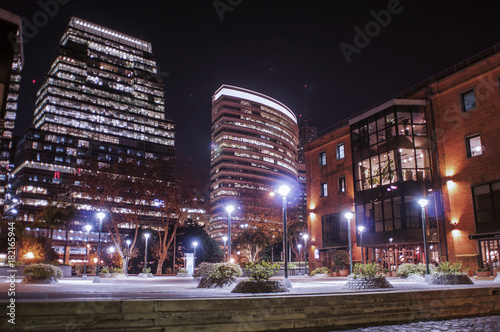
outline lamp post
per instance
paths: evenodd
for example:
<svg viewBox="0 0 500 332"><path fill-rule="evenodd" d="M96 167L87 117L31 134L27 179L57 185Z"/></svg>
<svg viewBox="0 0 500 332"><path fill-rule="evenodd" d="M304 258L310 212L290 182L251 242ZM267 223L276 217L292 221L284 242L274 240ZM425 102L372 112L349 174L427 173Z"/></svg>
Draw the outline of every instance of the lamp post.
<svg viewBox="0 0 500 332"><path fill-rule="evenodd" d="M84 273L82 277L82 280L87 280L87 276L86 273L87 269L86 268L88 257L89 236L90 231L92 228L92 226L90 225L85 225L84 227L87 232L86 250L84 264Z"/></svg>
<svg viewBox="0 0 500 332"><path fill-rule="evenodd" d="M145 248L144 265L144 276L148 277L147 276L147 246L148 240L150 236L150 234L148 233L144 233L144 236L146 240L145 243Z"/></svg>
<svg viewBox="0 0 500 332"><path fill-rule="evenodd" d="M234 210L234 207L231 205L229 205L225 207L225 209L228 214L228 241L229 239L228 246L228 261L230 261L231 257L231 214Z"/></svg>
<svg viewBox="0 0 500 332"><path fill-rule="evenodd" d="M363 242L363 232L365 228L364 226L358 226L358 230L360 233L360 238L361 256L361 263L364 264L364 259Z"/></svg>
<svg viewBox="0 0 500 332"><path fill-rule="evenodd" d="M353 213L351 212L346 212L344 215L348 222L348 241L349 249L350 267L350 272L352 275L352 253L351 234L351 220L353 217Z"/></svg>
<svg viewBox="0 0 500 332"><path fill-rule="evenodd" d="M193 266L195 269L196 263L196 249L198 244L199 243L195 241L195 242L192 243L192 244L194 248L194 257Z"/></svg>
<svg viewBox="0 0 500 332"><path fill-rule="evenodd" d="M224 261L227 261L226 256L226 242L228 239L228 237L226 236L223 237L224 245Z"/></svg>
<svg viewBox="0 0 500 332"><path fill-rule="evenodd" d="M287 213L286 215L287 196L290 191L290 187L286 185L281 185L277 192L283 197L282 215L283 213L283 239L284 261L284 277L283 282L284 286L288 288L292 288L292 284L288 278L288 265L289 255L288 251L287 230Z"/></svg>
<svg viewBox="0 0 500 332"><path fill-rule="evenodd" d="M301 249L302 245L300 244L297 245L299 252L298 259L299 261L298 271L300 276L300 271L301 255Z"/></svg>
<svg viewBox="0 0 500 332"><path fill-rule="evenodd" d="M115 249L114 247L110 247L108 250L110 254L111 258L111 262L110 266L113 267L113 261Z"/></svg>
<svg viewBox="0 0 500 332"><path fill-rule="evenodd" d="M128 271L128 263L130 259L130 246L132 241L129 239L128 239L125 241L127 245L127 254L126 263L124 267L125 267L125 273L128 277L129 276Z"/></svg>
<svg viewBox="0 0 500 332"><path fill-rule="evenodd" d="M100 269L100 264L101 242L102 222L102 221L106 215L105 214L104 212L99 212L98 211L97 216L99 219L99 228L98 243L98 247L96 271L96 276L93 281L93 283L100 283L99 271Z"/></svg>
<svg viewBox="0 0 500 332"><path fill-rule="evenodd" d="M430 276L429 263L429 255L427 247L427 235L426 228L425 211L425 207L428 203L427 199L422 198L417 202L420 204L421 208L422 228L423 233L424 251L425 258L426 264L426 278L429 274Z"/></svg>
<svg viewBox="0 0 500 332"><path fill-rule="evenodd" d="M307 275L306 270L307 272L307 255L308 253L307 248L307 244L308 234L303 234L302 237L304 240L304 262L305 260L304 267L304 274Z"/></svg>

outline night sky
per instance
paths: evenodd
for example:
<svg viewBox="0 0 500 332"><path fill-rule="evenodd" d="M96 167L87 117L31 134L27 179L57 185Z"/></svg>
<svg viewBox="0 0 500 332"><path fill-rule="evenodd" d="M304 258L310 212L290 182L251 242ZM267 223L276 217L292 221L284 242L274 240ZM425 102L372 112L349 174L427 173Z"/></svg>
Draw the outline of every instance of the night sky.
<svg viewBox="0 0 500 332"><path fill-rule="evenodd" d="M385 100L399 92L499 42L499 1L389 0L377 1L266 1L248 0L144 1L41 0L46 3L65 3L44 22L40 1L3 0L0 7L23 17L32 24L35 18L42 21L36 33L31 32L25 47L25 66L22 73L21 101L15 133L21 134L32 121L35 95L47 72L60 39L71 17L75 16L138 38L151 42L165 85L167 117L176 121L177 153L193 159L195 163L209 170L211 97L220 84L237 85L263 93L281 101L299 115L304 113L306 94L311 122L321 130ZM356 27L363 31L368 23L370 41L358 39L358 47L347 62L339 44L355 46ZM375 20L371 12L379 12L390 7L390 19L381 14L385 27L368 22ZM214 7L214 3L218 5L223 21Z"/></svg>

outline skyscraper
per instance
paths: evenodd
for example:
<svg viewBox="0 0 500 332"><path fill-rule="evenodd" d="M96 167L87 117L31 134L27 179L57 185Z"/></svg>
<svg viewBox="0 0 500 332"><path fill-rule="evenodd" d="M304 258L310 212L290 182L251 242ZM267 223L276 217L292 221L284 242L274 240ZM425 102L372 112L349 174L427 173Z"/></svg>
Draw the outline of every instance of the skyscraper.
<svg viewBox="0 0 500 332"><path fill-rule="evenodd" d="M85 167L86 160L94 160L104 165L113 163L121 158L143 160L152 159L169 161L174 155L174 122L165 118L164 86L158 75L158 65L154 58L150 43L77 18L72 18L62 38L54 60L46 78L37 94L33 125L19 140L16 157L16 166L11 179L12 194L19 206L6 211L12 215L17 214L17 220L32 221L42 206L70 192L78 184L73 176ZM75 203L82 210L93 210L83 200Z"/></svg>
<svg viewBox="0 0 500 332"><path fill-rule="evenodd" d="M245 219L245 223L252 223L250 215L270 205L268 193L284 182L297 188L297 161L298 129L296 117L290 109L282 103L272 98L257 92L242 88L223 84L215 93L212 99L212 141L211 164L211 186L210 195L212 210L209 232L213 238L221 238L227 231L227 214L224 209L225 204L232 203L240 208L235 214L235 221Z"/></svg>
<svg viewBox="0 0 500 332"><path fill-rule="evenodd" d="M16 118L21 77L20 74L23 62L21 23L21 18L7 11L0 9L0 206L2 210L5 202L5 192L7 183L8 175L11 170L13 165L12 140L13 138L12 133L14 129L14 122Z"/></svg>

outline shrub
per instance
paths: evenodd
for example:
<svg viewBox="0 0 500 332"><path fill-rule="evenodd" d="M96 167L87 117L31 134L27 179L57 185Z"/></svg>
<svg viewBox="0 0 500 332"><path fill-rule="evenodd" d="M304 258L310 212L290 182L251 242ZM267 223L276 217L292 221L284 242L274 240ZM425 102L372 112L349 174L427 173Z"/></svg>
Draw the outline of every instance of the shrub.
<svg viewBox="0 0 500 332"><path fill-rule="evenodd" d="M231 263L217 263L213 264L213 268L206 267L205 271L207 272L206 276L202 276L198 286L198 288L209 288L224 287L236 282L236 278L243 275L241 267L237 264Z"/></svg>
<svg viewBox="0 0 500 332"><path fill-rule="evenodd" d="M341 250L339 251L335 251L333 254L333 259L334 267L338 270L345 270L350 265L350 261L349 254L345 251Z"/></svg>
<svg viewBox="0 0 500 332"><path fill-rule="evenodd" d="M404 263L399 266L397 271L398 275L405 278L409 276L414 274L418 275L425 276L426 272L426 265L422 263L417 264L409 263ZM435 269L433 265L429 265L430 273L433 273L434 269Z"/></svg>
<svg viewBox="0 0 500 332"><path fill-rule="evenodd" d="M123 269L121 268L115 267L117 268L112 268L111 271L113 273L123 273Z"/></svg>
<svg viewBox="0 0 500 332"><path fill-rule="evenodd" d="M386 268L382 270L383 273L387 273L391 272L391 270Z"/></svg>
<svg viewBox="0 0 500 332"><path fill-rule="evenodd" d="M177 273L178 274L182 274L180 275L186 274L188 273L186 269L182 268L178 270Z"/></svg>
<svg viewBox="0 0 500 332"><path fill-rule="evenodd" d="M433 271L433 274L438 275L454 275L465 274L461 272L462 267L462 263L458 262L459 263L450 264L450 262L441 262L435 269L435 271Z"/></svg>
<svg viewBox="0 0 500 332"><path fill-rule="evenodd" d="M313 276L317 274L328 274L332 272L326 267L319 267L321 268L317 268L312 271L311 272L311 276Z"/></svg>
<svg viewBox="0 0 500 332"><path fill-rule="evenodd" d="M477 270L479 272L486 272L490 271L489 268L485 267L481 268L480 266Z"/></svg>
<svg viewBox="0 0 500 332"><path fill-rule="evenodd" d="M55 266L47 264L39 263L41 264L32 264L24 268L23 273L26 277L27 280L32 281L37 280L52 279L59 279L63 277L63 274L61 269Z"/></svg>
<svg viewBox="0 0 500 332"><path fill-rule="evenodd" d="M375 263L366 264L362 264L356 263L353 269L353 273L349 275L349 278L385 278L386 276L385 274L380 272L380 267L379 265Z"/></svg>
<svg viewBox="0 0 500 332"><path fill-rule="evenodd" d="M208 277L213 270L215 269L215 265L214 263L202 262L199 266L197 270L194 271L193 276L195 280Z"/></svg>
<svg viewBox="0 0 500 332"><path fill-rule="evenodd" d="M250 279L256 281L260 281L269 280L274 274L274 273L280 269L280 265L275 263L268 263L263 261L261 262L251 262L246 265L245 270L247 272Z"/></svg>
<svg viewBox="0 0 500 332"><path fill-rule="evenodd" d="M101 274L108 274L110 273L110 269L108 268L102 268L101 270Z"/></svg>
<svg viewBox="0 0 500 332"><path fill-rule="evenodd" d="M142 269L142 273L146 273L147 274L151 273L151 269L149 266L148 268L144 268Z"/></svg>

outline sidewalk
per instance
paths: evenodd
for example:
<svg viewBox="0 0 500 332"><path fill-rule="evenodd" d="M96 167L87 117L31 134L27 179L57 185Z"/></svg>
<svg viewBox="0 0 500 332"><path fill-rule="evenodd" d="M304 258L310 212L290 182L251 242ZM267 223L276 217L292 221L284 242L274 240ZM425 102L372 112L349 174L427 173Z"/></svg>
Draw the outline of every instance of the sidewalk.
<svg viewBox="0 0 500 332"><path fill-rule="evenodd" d="M483 287L500 287L499 283L493 283L494 278L472 278L474 285L455 285L451 286L435 285L430 285L420 282L409 282L404 279L393 277L386 278L395 287L391 289L361 290L346 290L341 287L347 282L347 278L338 277L318 278L300 276L290 277L293 286L288 293L264 294L236 294L230 293L233 287L213 289L197 289L198 282L189 277L158 276L151 278L140 278L136 276L131 276L126 279L107 279L101 278L101 284L93 284L93 276L89 276L88 280L82 280L78 277L63 278L56 284L20 284L21 279L16 279L16 301L23 302L31 302L67 300L87 300L108 298L119 299L168 299L199 298L225 298L263 296L319 295L368 292L376 291L381 292L430 290L453 289ZM2 278L0 282L0 303L10 300L7 294L9 287L8 279ZM278 276L272 279L281 280ZM240 281L246 278L239 278Z"/></svg>

